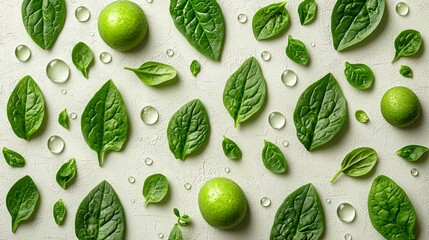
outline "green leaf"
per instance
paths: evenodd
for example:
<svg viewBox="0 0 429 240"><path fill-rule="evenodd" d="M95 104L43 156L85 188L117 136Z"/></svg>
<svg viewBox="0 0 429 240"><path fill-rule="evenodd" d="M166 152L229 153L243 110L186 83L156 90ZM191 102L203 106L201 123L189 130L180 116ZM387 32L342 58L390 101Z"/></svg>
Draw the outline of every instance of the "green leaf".
<svg viewBox="0 0 429 240"><path fill-rule="evenodd" d="M367 89L371 87L374 81L374 75L372 71L367 65L363 64L351 64L348 62L346 62L345 65L346 66L344 72L347 80L350 84L352 86L357 89L364 90L362 89Z"/></svg>
<svg viewBox="0 0 429 240"><path fill-rule="evenodd" d="M24 167L25 163L25 160L23 156L16 152L5 147L3 147L3 151L2 149L3 155L8 165L12 167Z"/></svg>
<svg viewBox="0 0 429 240"><path fill-rule="evenodd" d="M66 108L65 110L64 108L60 113L58 119L59 124L64 127L64 128L69 129L69 118L67 112Z"/></svg>
<svg viewBox="0 0 429 240"><path fill-rule="evenodd" d="M24 0L22 4L22 17L25 28L27 32L35 43L45 50L50 49L55 42L63 27L65 22L66 16L66 6L64 0Z"/></svg>
<svg viewBox="0 0 429 240"><path fill-rule="evenodd" d="M146 206L150 203L157 203L163 200L166 195L167 195L169 187L168 180L164 175L160 174L155 174L147 177L144 182L143 189L142 193L145 198L145 201L144 206Z"/></svg>
<svg viewBox="0 0 429 240"><path fill-rule="evenodd" d="M72 60L77 69L82 72L83 76L88 79L88 72L94 59L94 56L91 50L85 43L81 42L78 42L74 47L72 51Z"/></svg>
<svg viewBox="0 0 429 240"><path fill-rule="evenodd" d="M73 158L72 157L69 161L61 166L56 175L56 180L59 185L64 189L66 189L68 185L74 178L76 174L77 169L75 159Z"/></svg>
<svg viewBox="0 0 429 240"><path fill-rule="evenodd" d="M220 7L216 0L170 0L170 14L177 29L188 41L192 46L205 56L213 60L219 60L221 55L225 36L225 26L221 8Z"/></svg>
<svg viewBox="0 0 429 240"><path fill-rule="evenodd" d="M183 226L185 226L189 224L190 222L190 218L189 216L185 214L182 217L180 214L179 210L176 208L173 209L174 214L178 217L177 224Z"/></svg>
<svg viewBox="0 0 429 240"><path fill-rule="evenodd" d="M317 240L321 239L324 229L324 214L322 205L317 191L312 184L308 184L299 188L290 194L284 201L277 211L271 231L270 240L291 239L296 239Z"/></svg>
<svg viewBox="0 0 429 240"><path fill-rule="evenodd" d="M194 77L199 73L201 69L201 65L200 64L197 60L193 60L190 66L190 70L192 74Z"/></svg>
<svg viewBox="0 0 429 240"><path fill-rule="evenodd" d="M317 4L315 0L305 0L303 1L302 1L298 8L298 12L301 25L306 25L310 23L315 19L317 12Z"/></svg>
<svg viewBox="0 0 429 240"><path fill-rule="evenodd" d="M331 29L334 47L337 51L341 51L354 45L366 39L377 27L381 21L385 11L386 5L386 0L337 0L332 12L331 21Z"/></svg>
<svg viewBox="0 0 429 240"><path fill-rule="evenodd" d="M266 140L264 140L264 147L262 153L262 159L265 167L269 170L274 173L284 173L287 169L287 165L286 160L283 154L279 148L274 144Z"/></svg>
<svg viewBox="0 0 429 240"><path fill-rule="evenodd" d="M402 57L408 57L417 54L421 47L423 41L420 32L417 31L412 29L408 29L401 32L396 38L394 43L396 51L392 63L396 61Z"/></svg>
<svg viewBox="0 0 429 240"><path fill-rule="evenodd" d="M175 209L174 207L173 212L179 219L180 217L180 213L178 209L176 207Z"/></svg>
<svg viewBox="0 0 429 240"><path fill-rule="evenodd" d="M175 80L177 77L177 73L175 68L169 65L161 63L155 62L150 61L143 64L138 68L132 69L134 68L125 67L124 69L133 71L139 78L143 83L150 86L154 86L159 85L166 82Z"/></svg>
<svg viewBox="0 0 429 240"><path fill-rule="evenodd" d="M98 240L121 240L125 238L125 215L119 198L112 186L107 181L103 181L93 189L89 193L82 201L77 211L75 221L75 231L76 237L80 240L85 240L89 239Z"/></svg>
<svg viewBox="0 0 429 240"><path fill-rule="evenodd" d="M371 222L373 226L382 236L388 240L414 240L416 239L413 232L416 221L416 214L413 205L404 190L392 180L384 175L380 175L373 181L368 198L368 211Z"/></svg>
<svg viewBox="0 0 429 240"><path fill-rule="evenodd" d="M405 77L408 78L413 78L413 73L412 69L408 66L404 65L401 65L400 68L400 74Z"/></svg>
<svg viewBox="0 0 429 240"><path fill-rule="evenodd" d="M224 136L224 141L223 139L222 146L223 150L226 157L232 160L240 160L242 156L242 153L240 149L236 143L230 139Z"/></svg>
<svg viewBox="0 0 429 240"><path fill-rule="evenodd" d="M234 120L236 128L241 123L247 120L261 109L265 101L267 90L265 79L262 73L262 71L258 62L253 56L244 62L239 68L227 81L224 89L223 98L223 103L230 115Z"/></svg>
<svg viewBox="0 0 429 240"><path fill-rule="evenodd" d="M423 155L429 151L429 148L425 147L426 146L414 145L408 145L396 151L396 154L406 160L412 162L419 160Z"/></svg>
<svg viewBox="0 0 429 240"><path fill-rule="evenodd" d="M67 210L61 198L54 204L53 209L53 213L54 219L57 225L62 225L63 221L64 221Z"/></svg>
<svg viewBox="0 0 429 240"><path fill-rule="evenodd" d="M369 118L367 114L362 110L357 110L355 113L355 117L358 122L363 123L367 123L369 120Z"/></svg>
<svg viewBox="0 0 429 240"><path fill-rule="evenodd" d="M89 102L84 111L81 118L81 127L83 136L89 147L97 153L98 157L99 165L103 166L103 156L106 151L120 151L122 148L127 138L129 128L127 111L121 95L112 80L108 80L93 97Z"/></svg>
<svg viewBox="0 0 429 240"><path fill-rule="evenodd" d="M26 140L30 140L31 136L38 131L45 117L45 102L44 97L37 83L29 76L26 76L20 80L13 91L8 101L7 108L7 113L8 119L14 132L18 137Z"/></svg>
<svg viewBox="0 0 429 240"><path fill-rule="evenodd" d="M362 176L370 172L378 161L378 157L377 153L374 149L367 147L363 147L355 149L348 154L346 156L342 161L341 168L336 175L332 178L331 183L333 183L341 173L345 173L347 175L351 177L357 177Z"/></svg>
<svg viewBox="0 0 429 240"><path fill-rule="evenodd" d="M7 194L6 201L6 205L9 212L12 218L12 232L14 233L17 229L19 225L22 221L27 220L33 213L35 209L39 199L39 192L37 187L31 177L27 175L16 182L11 188Z"/></svg>
<svg viewBox="0 0 429 240"><path fill-rule="evenodd" d="M323 78L309 86L301 95L297 103L294 113L294 121L298 138L308 151L311 151L327 143L333 139L343 127L347 119L348 113L346 102L340 87L332 74L327 74Z"/></svg>
<svg viewBox="0 0 429 240"><path fill-rule="evenodd" d="M210 124L207 112L204 106L200 100L194 99L183 106L172 116L169 122L167 132L167 136L170 150L175 155L176 159L185 160L187 156L203 148L206 144L208 140L210 132Z"/></svg>
<svg viewBox="0 0 429 240"><path fill-rule="evenodd" d="M170 233L169 236L168 240L183 240L183 235L181 230L178 224L176 223Z"/></svg>
<svg viewBox="0 0 429 240"><path fill-rule="evenodd" d="M282 2L278 3L274 3L264 7L258 10L253 17L252 21L252 25L253 33L256 39L259 40L269 39L277 36L284 32L288 26L290 21L289 13L285 7L286 2Z"/></svg>
<svg viewBox="0 0 429 240"><path fill-rule="evenodd" d="M309 56L306 47L303 42L297 39L293 39L289 34L288 40L288 44L286 48L286 55L293 61L298 64L302 65L306 65L309 61Z"/></svg>

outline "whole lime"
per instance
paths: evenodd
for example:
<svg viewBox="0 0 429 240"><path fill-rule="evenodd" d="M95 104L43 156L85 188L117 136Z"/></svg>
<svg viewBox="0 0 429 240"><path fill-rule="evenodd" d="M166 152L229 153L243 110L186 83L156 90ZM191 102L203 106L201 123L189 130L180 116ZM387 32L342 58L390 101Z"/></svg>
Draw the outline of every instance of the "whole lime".
<svg viewBox="0 0 429 240"><path fill-rule="evenodd" d="M420 114L421 110L420 102L416 94L411 90L405 87L398 86L390 89L385 93L381 100L381 111L383 116L387 122L396 127L405 127L410 125L415 122L418 118Z"/></svg>
<svg viewBox="0 0 429 240"><path fill-rule="evenodd" d="M244 218L247 212L248 204L244 193L240 187L233 181L229 179L220 177L218 178L214 178L208 181L200 190L198 197L198 201L200 212L207 223L218 229L229 229L238 225Z"/></svg>
<svg viewBox="0 0 429 240"><path fill-rule="evenodd" d="M105 7L101 12L98 19L98 30L100 35L104 42L112 48L121 51L128 51L139 45L144 39L147 33L148 25L143 9L135 3L127 0L118 0Z"/></svg>

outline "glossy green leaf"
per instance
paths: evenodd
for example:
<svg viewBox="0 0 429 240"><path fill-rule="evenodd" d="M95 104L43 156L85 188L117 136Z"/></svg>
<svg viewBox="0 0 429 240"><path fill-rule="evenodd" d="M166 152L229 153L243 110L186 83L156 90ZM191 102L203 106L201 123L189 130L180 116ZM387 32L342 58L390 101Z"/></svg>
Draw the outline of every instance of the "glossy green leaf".
<svg viewBox="0 0 429 240"><path fill-rule="evenodd" d="M71 158L69 161L61 166L56 175L56 180L59 185L64 189L66 189L68 185L74 178L76 174L77 170L76 163L74 158Z"/></svg>
<svg viewBox="0 0 429 240"><path fill-rule="evenodd" d="M373 149L368 147L362 147L354 150L347 154L343 160L341 164L341 168L333 178L332 177L331 183L333 183L341 173L345 173L347 175L351 177L359 177L364 175L370 172L378 161L378 156L377 152Z"/></svg>
<svg viewBox="0 0 429 240"><path fill-rule="evenodd" d="M30 140L31 136L39 130L45 117L45 102L44 97L37 83L29 76L26 76L20 80L13 91L8 101L7 108L7 113L8 119L14 132L18 137L26 140Z"/></svg>
<svg viewBox="0 0 429 240"><path fill-rule="evenodd" d="M409 29L401 32L396 38L394 43L396 51L392 63L396 61L402 57L408 57L417 54L421 47L423 41L420 32L419 32L415 30Z"/></svg>
<svg viewBox="0 0 429 240"><path fill-rule="evenodd" d="M64 128L69 129L69 119L68 114L66 109L63 109L60 113L58 119L59 124L64 127Z"/></svg>
<svg viewBox="0 0 429 240"><path fill-rule="evenodd" d="M150 86L154 86L159 85L163 83L175 80L177 77L177 73L175 68L169 65L157 62L150 62L143 63L139 68L133 68L125 67L125 69L133 71L139 78L143 83Z"/></svg>
<svg viewBox="0 0 429 240"><path fill-rule="evenodd" d="M183 240L183 235L181 230L179 226L180 225L176 223L171 231L169 235L168 240Z"/></svg>
<svg viewBox="0 0 429 240"><path fill-rule="evenodd" d="M190 66L190 70L192 74L194 77L199 73L201 69L201 65L200 64L197 60L193 60Z"/></svg>
<svg viewBox="0 0 429 240"><path fill-rule="evenodd" d="M363 64L351 64L348 62L346 62L345 65L346 66L344 72L347 80L350 84L352 86L357 89L361 89L361 90L370 88L371 87L373 83L375 78L373 73L372 71L367 65Z"/></svg>
<svg viewBox="0 0 429 240"><path fill-rule="evenodd" d="M365 111L361 110L357 110L355 113L355 117L358 122L363 123L367 123L369 120L369 118Z"/></svg>
<svg viewBox="0 0 429 240"><path fill-rule="evenodd" d="M404 65L401 65L400 68L400 74L405 77L408 78L413 78L413 73L412 69L408 66Z"/></svg>
<svg viewBox="0 0 429 240"><path fill-rule="evenodd" d="M425 147L426 146L414 145L408 145L396 151L396 154L406 160L412 162L419 160L423 155L429 151L429 148Z"/></svg>
<svg viewBox="0 0 429 240"><path fill-rule="evenodd" d="M57 225L62 225L63 221L64 221L67 210L61 198L54 204L53 209L53 213L54 219Z"/></svg>
<svg viewBox="0 0 429 240"><path fill-rule="evenodd" d="M149 176L145 179L142 192L145 199L144 207L145 206L146 206L150 203L157 203L163 200L166 195L167 195L169 187L168 180L164 175L160 174L155 174Z"/></svg>
<svg viewBox="0 0 429 240"><path fill-rule="evenodd" d="M288 26L290 21L289 13L285 7L286 2L282 2L278 3L274 3L264 7L258 10L253 17L252 21L252 25L253 33L256 39L259 40L269 39L277 36L284 32Z"/></svg>
<svg viewBox="0 0 429 240"><path fill-rule="evenodd" d="M81 42L78 42L74 47L72 51L72 59L73 63L79 71L81 71L84 77L88 79L88 72L94 60L94 56L91 50L85 43Z"/></svg>
<svg viewBox="0 0 429 240"><path fill-rule="evenodd" d="M264 140L264 147L262 153L262 159L265 167L269 170L274 173L284 173L287 169L287 165L286 160L283 154L279 148L274 144L273 143L266 140Z"/></svg>
<svg viewBox="0 0 429 240"><path fill-rule="evenodd" d="M24 157L20 154L16 152L5 147L3 147L3 151L2 149L3 155L8 165L12 167L24 167L25 165L25 161Z"/></svg>
<svg viewBox="0 0 429 240"><path fill-rule="evenodd" d="M315 0L305 0L303 1L302 1L298 8L298 12L301 25L306 25L310 23L315 19L317 12L317 4Z"/></svg>
<svg viewBox="0 0 429 240"><path fill-rule="evenodd" d="M240 160L242 156L242 154L241 150L237 144L235 142L228 138L224 136L224 138L222 142L222 146L224 153L226 157L232 160Z"/></svg>
<svg viewBox="0 0 429 240"><path fill-rule="evenodd" d="M293 39L289 34L288 40L288 44L286 48L286 55L293 61L298 64L302 65L306 65L309 61L309 55L305 46L304 43L297 39Z"/></svg>

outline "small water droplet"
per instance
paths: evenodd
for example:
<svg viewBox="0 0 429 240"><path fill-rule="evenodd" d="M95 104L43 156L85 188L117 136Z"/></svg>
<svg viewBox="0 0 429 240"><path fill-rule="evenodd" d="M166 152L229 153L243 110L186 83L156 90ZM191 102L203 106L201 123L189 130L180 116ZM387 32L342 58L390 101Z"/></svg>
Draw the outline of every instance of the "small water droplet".
<svg viewBox="0 0 429 240"><path fill-rule="evenodd" d="M269 61L271 59L271 55L270 52L266 51L263 51L261 54L261 59L264 61Z"/></svg>
<svg viewBox="0 0 429 240"><path fill-rule="evenodd" d="M331 199L329 198L327 198L326 201L326 203L330 204L331 203Z"/></svg>
<svg viewBox="0 0 429 240"><path fill-rule="evenodd" d="M269 115L268 120L269 124L272 128L276 129L280 129L284 127L286 122L286 117L285 119L284 115L279 112L273 112Z"/></svg>
<svg viewBox="0 0 429 240"><path fill-rule="evenodd" d="M85 22L89 20L90 16L90 12L87 8L83 6L78 6L75 11L75 15L76 19L80 22Z"/></svg>
<svg viewBox="0 0 429 240"><path fill-rule="evenodd" d="M148 165L148 166L153 164L153 159L149 158L146 158L145 160L145 164Z"/></svg>
<svg viewBox="0 0 429 240"><path fill-rule="evenodd" d="M145 106L141 111L141 115L140 115L143 122L148 125L151 125L155 124L158 120L159 114L157 110L154 107L150 106Z"/></svg>
<svg viewBox="0 0 429 240"><path fill-rule="evenodd" d="M291 70L286 70L282 73L281 78L281 79L284 85L290 87L294 87L296 85L298 78L297 80L297 76L295 72Z"/></svg>
<svg viewBox="0 0 429 240"><path fill-rule="evenodd" d="M74 120L77 118L77 114L73 112L71 113L70 114L70 118Z"/></svg>
<svg viewBox="0 0 429 240"><path fill-rule="evenodd" d="M369 120L369 118L365 111L361 110L357 110L355 113L355 117L358 122L363 123L367 123Z"/></svg>
<svg viewBox="0 0 429 240"><path fill-rule="evenodd" d="M31 50L25 45L18 45L15 50L15 54L16 58L20 61L25 62L29 60L31 56Z"/></svg>
<svg viewBox="0 0 429 240"><path fill-rule="evenodd" d="M131 203L133 203L134 204L136 200L135 199L131 199Z"/></svg>
<svg viewBox="0 0 429 240"><path fill-rule="evenodd" d="M167 56L170 57L174 56L174 51L172 49L168 49L166 52Z"/></svg>
<svg viewBox="0 0 429 240"><path fill-rule="evenodd" d="M352 240L352 235L348 233L346 235L345 233L344 239L347 240Z"/></svg>
<svg viewBox="0 0 429 240"><path fill-rule="evenodd" d="M61 93L65 95L66 93L67 95L67 90L66 89L62 89L61 92Z"/></svg>
<svg viewBox="0 0 429 240"><path fill-rule="evenodd" d="M230 173L230 168L227 167L223 170L227 173Z"/></svg>
<svg viewBox="0 0 429 240"><path fill-rule="evenodd" d="M184 187L186 190L190 190L192 186L190 183L186 183L185 182Z"/></svg>
<svg viewBox="0 0 429 240"><path fill-rule="evenodd" d="M248 18L247 15L246 15L242 13L240 13L237 17L238 22L243 24L247 22Z"/></svg>
<svg viewBox="0 0 429 240"><path fill-rule="evenodd" d="M132 184L135 183L135 179L136 180L133 176L129 176L128 178L128 182Z"/></svg>
<svg viewBox="0 0 429 240"><path fill-rule="evenodd" d="M356 215L356 211L354 207L351 204L347 203L343 203L339 205L337 209L337 215L338 217L341 221L349 223L354 221Z"/></svg>
<svg viewBox="0 0 429 240"><path fill-rule="evenodd" d="M289 146L289 142L285 140L282 142L282 144L284 147L288 147Z"/></svg>
<svg viewBox="0 0 429 240"><path fill-rule="evenodd" d="M418 169L414 168L413 169L412 168L410 172L412 176L416 177L420 174L419 173Z"/></svg>
<svg viewBox="0 0 429 240"><path fill-rule="evenodd" d="M409 11L409 8L407 4L403 2L399 2L396 6L396 11L400 16L404 16L408 15Z"/></svg>
<svg viewBox="0 0 429 240"><path fill-rule="evenodd" d="M56 135L52 135L48 140L47 146L50 151L51 152L55 154L60 154L64 149L65 145L64 140L60 137Z"/></svg>
<svg viewBox="0 0 429 240"><path fill-rule="evenodd" d="M316 45L313 41L311 44L312 47L315 47Z"/></svg>
<svg viewBox="0 0 429 240"><path fill-rule="evenodd" d="M112 60L112 56L107 52L102 52L99 57L101 62L105 64L107 64L111 62Z"/></svg>
<svg viewBox="0 0 429 240"><path fill-rule="evenodd" d="M68 66L63 60L57 59L53 59L55 60L50 61L47 66L46 71L48 77L52 82L59 83L63 83L67 81L69 77L70 71Z"/></svg>
<svg viewBox="0 0 429 240"><path fill-rule="evenodd" d="M152 3L154 1L152 0L145 0L149 3Z"/></svg>
<svg viewBox="0 0 429 240"><path fill-rule="evenodd" d="M159 233L158 236L158 238L163 238L164 236L164 234L163 233Z"/></svg>
<svg viewBox="0 0 429 240"><path fill-rule="evenodd" d="M138 140L141 141L144 139L141 137L139 137Z"/></svg>
<svg viewBox="0 0 429 240"><path fill-rule="evenodd" d="M265 207L269 207L271 204L271 200L267 197L262 197L260 200L260 202L261 206Z"/></svg>

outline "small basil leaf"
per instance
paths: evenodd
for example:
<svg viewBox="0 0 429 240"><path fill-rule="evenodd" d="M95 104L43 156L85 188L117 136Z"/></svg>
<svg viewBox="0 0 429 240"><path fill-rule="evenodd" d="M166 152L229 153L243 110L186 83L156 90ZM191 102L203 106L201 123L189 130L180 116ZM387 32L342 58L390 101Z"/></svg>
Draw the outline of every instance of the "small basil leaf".
<svg viewBox="0 0 429 240"><path fill-rule="evenodd" d="M421 46L423 41L420 32L419 32L415 30L409 29L401 32L396 38L394 43L396 51L392 63L396 61L402 57L407 57L415 55L419 50Z"/></svg>
<svg viewBox="0 0 429 240"><path fill-rule="evenodd" d="M26 140L30 140L31 136L38 131L45 117L45 102L44 97L37 83L29 76L26 76L20 80L13 91L8 101L7 108L7 116L14 132L18 137Z"/></svg>
<svg viewBox="0 0 429 240"><path fill-rule="evenodd" d="M189 102L179 109L171 118L168 125L167 136L170 150L175 155L176 159L185 160L187 156L201 149L205 146L209 138L210 128L209 118L206 109L200 100L196 99Z"/></svg>
<svg viewBox="0 0 429 240"><path fill-rule="evenodd" d="M400 74L405 77L408 78L413 78L413 73L412 69L408 66L404 65L401 65L400 68Z"/></svg>
<svg viewBox="0 0 429 240"><path fill-rule="evenodd" d="M178 209L176 207L175 209L174 207L173 212L179 219L180 217L180 213Z"/></svg>
<svg viewBox="0 0 429 240"><path fill-rule="evenodd" d="M56 175L56 180L59 185L64 189L66 189L68 185L74 178L76 174L77 169L75 159L73 158L72 157L69 161L61 166Z"/></svg>
<svg viewBox="0 0 429 240"><path fill-rule="evenodd" d="M374 81L374 75L372 71L367 65L363 64L351 64L348 62L346 62L345 65L346 66L344 72L347 80L350 84L352 86L356 88L357 89L361 89L361 90L370 88L372 85Z"/></svg>
<svg viewBox="0 0 429 240"><path fill-rule="evenodd" d="M289 14L285 6L286 2L282 2L278 3L274 3L264 7L258 10L253 17L252 22L252 27L254 36L258 40L262 40L272 38L279 35L285 31L289 24L290 20Z"/></svg>
<svg viewBox="0 0 429 240"><path fill-rule="evenodd" d="M12 167L24 167L25 163L25 160L23 156L16 152L5 147L3 147L3 151L2 149L3 155L8 165Z"/></svg>
<svg viewBox="0 0 429 240"><path fill-rule="evenodd" d="M346 156L342 161L341 168L336 175L332 178L331 183L333 183L341 173L345 173L347 175L351 177L357 177L362 176L366 174L371 171L377 162L378 161L378 157L377 153L374 149L366 147L363 147L355 149L348 154Z"/></svg>
<svg viewBox="0 0 429 240"><path fill-rule="evenodd" d="M262 153L262 159L265 167L269 170L274 173L282 173L286 171L287 167L286 160L283 154L279 148L274 144L266 140L264 140L264 147Z"/></svg>
<svg viewBox="0 0 429 240"><path fill-rule="evenodd" d="M74 47L72 51L72 60L77 69L82 72L83 76L88 79L88 72L94 59L94 56L91 50L85 43L81 42L78 42Z"/></svg>
<svg viewBox="0 0 429 240"><path fill-rule="evenodd" d="M6 201L6 205L9 212L12 218L12 232L14 233L17 229L20 223L21 222L30 218L35 209L39 199L39 192L37 187L31 177L27 175L16 182L11 188L7 194Z"/></svg>
<svg viewBox="0 0 429 240"><path fill-rule="evenodd" d="M247 120L261 109L265 101L267 90L265 79L262 73L262 71L258 62L253 56L244 62L239 68L228 80L226 83L223 94L223 102L225 107L234 120L236 128L241 123Z"/></svg>
<svg viewBox="0 0 429 240"><path fill-rule="evenodd" d="M303 42L297 39L293 39L289 34L288 40L288 44L286 48L286 55L293 61L298 64L302 65L306 65L309 61L309 56L306 47Z"/></svg>
<svg viewBox="0 0 429 240"><path fill-rule="evenodd" d="M64 108L60 113L58 119L59 124L64 127L64 128L69 129L69 118L67 112L66 108L65 110Z"/></svg>
<svg viewBox="0 0 429 240"><path fill-rule="evenodd" d="M171 231L169 235L168 240L183 240L183 235L181 230L179 226L180 225L176 223Z"/></svg>
<svg viewBox="0 0 429 240"><path fill-rule="evenodd" d="M355 113L355 117L358 122L363 123L367 123L369 120L369 118L365 111L361 110L357 110Z"/></svg>
<svg viewBox="0 0 429 240"><path fill-rule="evenodd" d="M67 212L67 210L62 200L63 199L59 199L54 205L53 209L53 213L54 219L57 225L61 225L63 222L65 218L65 216Z"/></svg>
<svg viewBox="0 0 429 240"><path fill-rule="evenodd" d="M144 84L151 86L155 86L170 81L175 80L177 76L177 73L175 68L169 65L161 63L155 62L146 62L138 68L132 69L134 68L125 67L126 70L130 70L134 72Z"/></svg>
<svg viewBox="0 0 429 240"><path fill-rule="evenodd" d="M317 4L315 0L306 0L302 1L298 8L298 12L300 20L301 25L306 25L310 23L315 19L317 12Z"/></svg>
<svg viewBox="0 0 429 240"><path fill-rule="evenodd" d="M396 154L406 160L412 162L419 160L423 155L429 151L429 148L425 147L426 146L414 145L408 145L396 151Z"/></svg>
<svg viewBox="0 0 429 240"><path fill-rule="evenodd" d="M232 160L240 160L242 156L242 152L241 151L237 144L233 141L224 136L224 141L223 139L222 146L223 150L226 157Z"/></svg>
<svg viewBox="0 0 429 240"><path fill-rule="evenodd" d="M157 203L163 200L166 195L167 195L169 187L168 180L164 175L160 174L156 174L149 176L145 179L142 192L144 197L145 197L145 201L144 206L146 206L150 203Z"/></svg>
<svg viewBox="0 0 429 240"><path fill-rule="evenodd" d="M190 70L192 74L194 77L199 73L201 69L201 65L200 64L197 60L193 60L190 66Z"/></svg>

